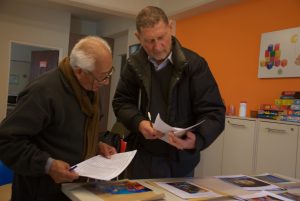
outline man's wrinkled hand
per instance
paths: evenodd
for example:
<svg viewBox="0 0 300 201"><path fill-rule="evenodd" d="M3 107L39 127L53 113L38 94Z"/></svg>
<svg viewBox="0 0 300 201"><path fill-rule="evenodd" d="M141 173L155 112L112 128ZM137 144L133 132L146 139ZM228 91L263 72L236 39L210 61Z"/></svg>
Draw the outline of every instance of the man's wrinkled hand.
<svg viewBox="0 0 300 201"><path fill-rule="evenodd" d="M99 150L99 154L107 158L111 158L111 155L118 153L117 152L115 148L115 147L109 145L103 142L99 142L98 146Z"/></svg>
<svg viewBox="0 0 300 201"><path fill-rule="evenodd" d="M164 134L156 130L152 127L152 122L145 120L144 120L140 122L139 126L139 130L143 135L145 138L146 139L157 139L161 138Z"/></svg>
<svg viewBox="0 0 300 201"><path fill-rule="evenodd" d="M55 182L56 183L71 182L79 178L79 176L76 172L72 171L69 171L70 165L67 163L63 161L59 160L53 160L53 161L50 166L49 171L48 173Z"/></svg>
<svg viewBox="0 0 300 201"><path fill-rule="evenodd" d="M196 135L193 133L189 131L187 132L186 133L186 137L183 139L179 137L176 137L173 132L170 132L168 136L169 143L178 149L182 150L185 149L195 149L196 145Z"/></svg>

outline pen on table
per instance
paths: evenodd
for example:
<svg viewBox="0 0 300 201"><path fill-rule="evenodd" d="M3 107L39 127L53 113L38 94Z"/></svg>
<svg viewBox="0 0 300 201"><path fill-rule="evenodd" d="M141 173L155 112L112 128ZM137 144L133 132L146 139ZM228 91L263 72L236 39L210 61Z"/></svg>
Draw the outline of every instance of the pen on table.
<svg viewBox="0 0 300 201"><path fill-rule="evenodd" d="M73 171L76 167L77 169L77 165L75 165L71 167L70 166L69 171Z"/></svg>

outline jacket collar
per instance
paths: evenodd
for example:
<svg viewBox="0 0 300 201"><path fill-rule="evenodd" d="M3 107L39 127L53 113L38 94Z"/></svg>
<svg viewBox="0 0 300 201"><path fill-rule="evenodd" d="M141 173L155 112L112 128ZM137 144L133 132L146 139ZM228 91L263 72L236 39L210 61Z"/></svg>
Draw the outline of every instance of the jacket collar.
<svg viewBox="0 0 300 201"><path fill-rule="evenodd" d="M173 56L172 54L174 65L175 66L180 69L177 70L180 70L185 65L183 64L186 64L188 62L185 55L183 51L183 48L178 40L173 36L172 37L172 48Z"/></svg>

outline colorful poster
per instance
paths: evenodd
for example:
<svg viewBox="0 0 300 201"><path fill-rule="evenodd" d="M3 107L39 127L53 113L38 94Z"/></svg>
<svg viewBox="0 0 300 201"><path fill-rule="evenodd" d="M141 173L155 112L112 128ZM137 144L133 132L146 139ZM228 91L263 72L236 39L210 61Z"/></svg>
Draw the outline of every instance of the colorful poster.
<svg viewBox="0 0 300 201"><path fill-rule="evenodd" d="M258 70L258 78L272 78L295 77L300 77L300 26L295 28L285 29L285 30L263 33L261 39L259 59Z"/></svg>
<svg viewBox="0 0 300 201"><path fill-rule="evenodd" d="M90 182L83 185L85 189L91 192L100 198L100 200L109 201L125 201L150 200L160 200L164 198L164 193L160 192L155 192L149 188L138 182L128 180L114 181L103 181L99 180L95 182Z"/></svg>

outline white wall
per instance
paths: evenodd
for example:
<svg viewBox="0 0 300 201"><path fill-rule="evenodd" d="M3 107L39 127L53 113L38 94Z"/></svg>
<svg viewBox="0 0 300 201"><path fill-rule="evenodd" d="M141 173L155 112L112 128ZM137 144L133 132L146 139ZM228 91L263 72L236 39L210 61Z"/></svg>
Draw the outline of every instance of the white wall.
<svg viewBox="0 0 300 201"><path fill-rule="evenodd" d="M74 7L84 8L89 10L92 11L104 13L112 15L114 15L126 17L134 17L137 13L140 10L144 7L149 5L158 6L159 6L159 0L74 0L70 1L54 0L49 0L59 4L63 4L70 5ZM182 0L183 3L186 2ZM202 0L197 0L200 1L204 1Z"/></svg>
<svg viewBox="0 0 300 201"><path fill-rule="evenodd" d="M115 18L104 19L98 22L97 25L97 33L102 36L112 37L113 38L118 37L119 33L120 34L122 35L123 33L128 31L129 27L135 26L135 19L124 18L118 17L113 17Z"/></svg>
<svg viewBox="0 0 300 201"><path fill-rule="evenodd" d="M186 1L182 0L108 0L63 0L48 0L60 4L68 5L73 7L84 8L93 12L98 12L113 15L125 17L129 17L134 18L141 9L149 5L161 7L171 18L177 19L183 17L194 15L200 12L204 12L226 5L234 3L241 1L242 0L190 0Z"/></svg>
<svg viewBox="0 0 300 201"><path fill-rule="evenodd" d="M72 18L71 23L70 32L82 35L97 35L97 23L93 21L84 20L80 20L75 18Z"/></svg>
<svg viewBox="0 0 300 201"><path fill-rule="evenodd" d="M131 26L133 27L129 27L128 30L128 46L139 43L139 42L136 36L135 37L136 30L135 26Z"/></svg>
<svg viewBox="0 0 300 201"><path fill-rule="evenodd" d="M189 10L215 1L217 0L190 0L186 1L180 0L160 0L159 2L159 6L166 12L168 16L171 16L176 15L180 13L185 12ZM227 1L229 0L225 0Z"/></svg>
<svg viewBox="0 0 300 201"><path fill-rule="evenodd" d="M115 17L115 18L106 19L102 20L97 23L97 35L107 37L114 38L113 59L113 65L116 70L113 75L111 79L110 98L109 104L108 125L108 130L112 130L111 129L116 120L112 107L112 102L116 87L120 77L121 61L121 55L128 54L128 46L132 44L138 43L138 42L134 34L135 30L135 19Z"/></svg>
<svg viewBox="0 0 300 201"><path fill-rule="evenodd" d="M61 50L60 54L60 58L67 55L69 39L70 19L70 13L61 11L56 11L52 9L26 4L22 1L17 2L9 0L2 0L0 4L0 25L1 29L0 34L0 73L1 77L0 82L0 121L4 118L6 114L7 101L10 58L10 45L11 41L21 42L25 44L42 46L55 48Z"/></svg>
<svg viewBox="0 0 300 201"><path fill-rule="evenodd" d="M126 54L127 54L128 45L127 47L128 41L128 32L124 32L122 35L116 38L115 37L113 52L114 57L113 58L113 66L115 67L115 71L111 79L110 98L109 106L108 123L108 130L112 130L111 129L116 120L116 118L113 112L112 106L112 102L115 91L118 81L120 77L121 63L121 55Z"/></svg>

